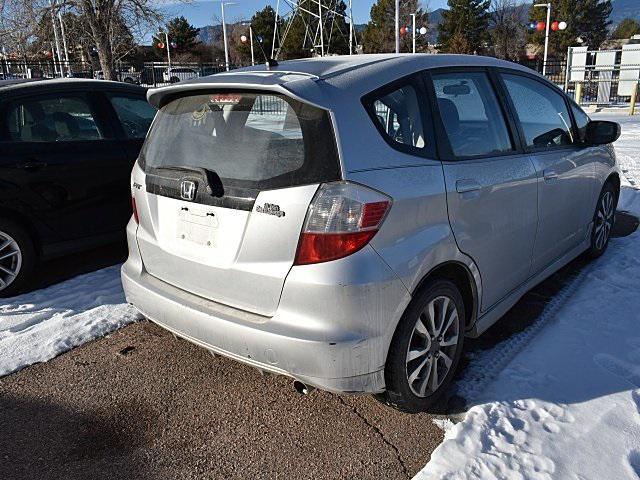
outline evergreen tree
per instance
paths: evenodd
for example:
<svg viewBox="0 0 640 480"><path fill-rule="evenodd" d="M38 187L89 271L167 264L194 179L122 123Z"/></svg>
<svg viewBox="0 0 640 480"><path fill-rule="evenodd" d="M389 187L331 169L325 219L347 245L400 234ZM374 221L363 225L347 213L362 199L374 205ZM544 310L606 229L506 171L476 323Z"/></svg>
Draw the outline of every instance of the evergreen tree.
<svg viewBox="0 0 640 480"><path fill-rule="evenodd" d="M171 47L171 52L176 52L177 54L192 53L200 42L197 41L198 29L192 26L185 17L182 16L171 19L166 25L166 30L168 33L170 43L175 45L175 47ZM165 38L161 38L164 36L154 36L153 43L155 47L160 43L165 43Z"/></svg>
<svg viewBox="0 0 640 480"><path fill-rule="evenodd" d="M549 56L565 56L569 46L577 46L577 38L581 38L584 45L596 50L607 37L607 29L611 22L608 19L612 9L611 0L549 0L551 4L551 21L565 21L568 25L564 31L550 31L549 42ZM530 21L535 22L546 22L546 8L536 8L532 6L529 13ZM545 31L539 32L535 31L529 35L531 43L538 45L541 52L544 47Z"/></svg>
<svg viewBox="0 0 640 480"><path fill-rule="evenodd" d="M371 19L364 29L362 36L362 44L364 53L387 53L395 51L395 0L378 0L371 6L370 15ZM416 29L418 30L422 27L428 27L428 13L420 7L418 0L400 0L400 28L412 26L411 12L416 14ZM412 32L400 36L400 52L412 52ZM428 44L427 36L416 33L416 52L422 52L426 51Z"/></svg>
<svg viewBox="0 0 640 480"><path fill-rule="evenodd" d="M254 55L256 63L261 64L266 61L262 52L264 49L264 53L268 59L271 55L275 18L275 11L269 4L262 9L256 12L251 19L250 24L253 32L254 50ZM240 25L238 34L234 31L233 36L237 52L241 57L244 64L250 59L251 46L249 42L249 27ZM244 44L238 40L241 35L246 35L248 40ZM259 39L263 40L260 43Z"/></svg>
<svg viewBox="0 0 640 480"><path fill-rule="evenodd" d="M611 33L610 36L613 39L630 39L633 35L640 34L640 23L632 18L624 18Z"/></svg>
<svg viewBox="0 0 640 480"><path fill-rule="evenodd" d="M491 0L448 0L449 9L443 12L443 20L439 27L439 42L441 46L440 51L451 53L464 53L471 54L481 52L488 37L488 28L490 15L488 10L491 4Z"/></svg>

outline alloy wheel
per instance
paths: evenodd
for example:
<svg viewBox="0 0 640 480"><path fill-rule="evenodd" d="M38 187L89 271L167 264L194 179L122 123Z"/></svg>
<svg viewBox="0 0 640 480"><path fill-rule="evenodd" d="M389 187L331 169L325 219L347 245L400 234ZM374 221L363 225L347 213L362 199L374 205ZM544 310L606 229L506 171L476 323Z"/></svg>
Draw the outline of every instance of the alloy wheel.
<svg viewBox="0 0 640 480"><path fill-rule="evenodd" d="M430 301L419 316L412 332L407 351L406 360L406 371L408 383L412 392L419 397L426 397L433 394L444 381L452 366L458 344L459 331L458 312L453 300L446 296L438 296Z"/></svg>
<svg viewBox="0 0 640 480"><path fill-rule="evenodd" d="M8 287L17 277L20 272L22 264L22 253L18 244L11 236L4 232L0 231L0 291Z"/></svg>
<svg viewBox="0 0 640 480"><path fill-rule="evenodd" d="M599 251L605 246L610 234L613 225L614 217L614 201L612 192L606 191L599 202L596 214L595 231L595 246Z"/></svg>

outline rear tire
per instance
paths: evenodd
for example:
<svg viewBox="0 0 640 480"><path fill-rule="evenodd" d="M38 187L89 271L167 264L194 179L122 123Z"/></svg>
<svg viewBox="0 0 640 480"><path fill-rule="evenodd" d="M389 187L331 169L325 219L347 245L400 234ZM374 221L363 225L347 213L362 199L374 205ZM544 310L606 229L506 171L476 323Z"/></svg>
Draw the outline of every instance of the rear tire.
<svg viewBox="0 0 640 480"><path fill-rule="evenodd" d="M377 399L401 411L412 413L427 411L436 404L450 384L458 365L463 350L465 318L464 303L458 288L451 281L438 279L428 282L414 298L405 311L394 334L390 347L385 367L386 392L376 396Z"/></svg>
<svg viewBox="0 0 640 480"><path fill-rule="evenodd" d="M29 280L36 262L36 255L32 240L26 231L16 223L9 220L0 219L0 298L9 297L19 293Z"/></svg>
<svg viewBox="0 0 640 480"><path fill-rule="evenodd" d="M612 182L607 182L604 186L598 199L593 219L593 226L591 234L591 239L589 248L587 252L590 257L594 259L600 257L606 250L609 242L611 231L615 222L615 214L618 196L618 192Z"/></svg>

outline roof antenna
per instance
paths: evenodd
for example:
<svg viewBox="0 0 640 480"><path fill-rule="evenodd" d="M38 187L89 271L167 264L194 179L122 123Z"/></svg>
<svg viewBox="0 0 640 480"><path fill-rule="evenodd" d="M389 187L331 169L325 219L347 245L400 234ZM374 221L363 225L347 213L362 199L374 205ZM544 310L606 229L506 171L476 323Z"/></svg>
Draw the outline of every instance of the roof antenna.
<svg viewBox="0 0 640 480"><path fill-rule="evenodd" d="M262 46L263 40L263 36L259 35L257 36L258 44L265 60L265 64L267 68L268 69L279 66L278 65L278 63L275 59L267 57L267 56Z"/></svg>

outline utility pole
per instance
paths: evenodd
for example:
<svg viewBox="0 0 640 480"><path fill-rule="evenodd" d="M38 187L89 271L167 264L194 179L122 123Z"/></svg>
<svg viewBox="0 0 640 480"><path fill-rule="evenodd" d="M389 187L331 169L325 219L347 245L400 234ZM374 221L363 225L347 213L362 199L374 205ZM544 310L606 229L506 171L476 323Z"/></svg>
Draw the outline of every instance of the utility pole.
<svg viewBox="0 0 640 480"><path fill-rule="evenodd" d="M551 3L544 4L534 4L534 7L543 7L547 9L545 32L544 56L543 59L543 70L542 72L543 76L546 75L546 71L548 54L549 31L550 29L551 7Z"/></svg>
<svg viewBox="0 0 640 480"><path fill-rule="evenodd" d="M400 53L400 49L399 22L399 0L395 0L395 52L396 54Z"/></svg>

